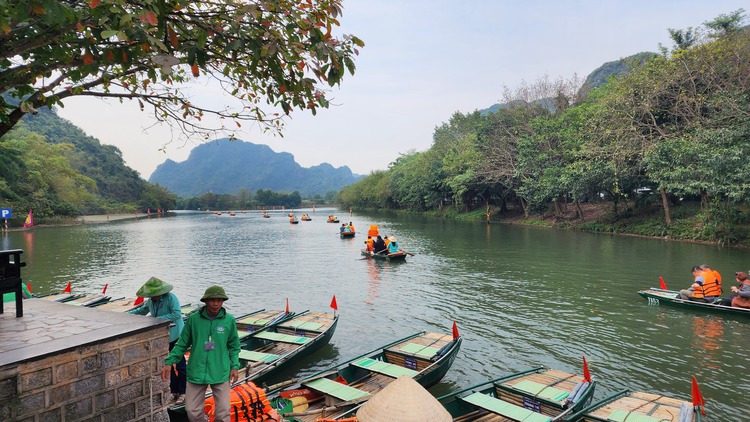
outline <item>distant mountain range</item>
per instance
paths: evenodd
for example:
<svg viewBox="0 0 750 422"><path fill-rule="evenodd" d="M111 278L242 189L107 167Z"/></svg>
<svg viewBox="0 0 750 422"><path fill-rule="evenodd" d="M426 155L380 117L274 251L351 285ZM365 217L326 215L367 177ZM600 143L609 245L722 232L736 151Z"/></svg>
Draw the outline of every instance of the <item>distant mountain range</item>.
<svg viewBox="0 0 750 422"><path fill-rule="evenodd" d="M253 193L259 189L270 190L277 192L299 192L302 196L324 194L330 191L336 191L359 180L363 176L353 174L347 166L336 168L327 163L307 168L301 167L294 159L293 155L285 152L277 153L267 146L239 140L221 139L196 146L191 152L187 160L179 163L169 159L157 167L150 177L148 182L157 183L178 195L184 197L196 196L208 192L220 194L235 194L242 189L246 189Z"/></svg>

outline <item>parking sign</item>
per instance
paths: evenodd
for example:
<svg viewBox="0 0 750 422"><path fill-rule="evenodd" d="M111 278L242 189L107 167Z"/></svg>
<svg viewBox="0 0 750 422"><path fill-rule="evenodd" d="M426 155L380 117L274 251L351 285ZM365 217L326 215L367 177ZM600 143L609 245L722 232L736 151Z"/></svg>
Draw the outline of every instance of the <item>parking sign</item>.
<svg viewBox="0 0 750 422"><path fill-rule="evenodd" d="M0 219L7 219L12 218L12 209L8 208L0 208Z"/></svg>

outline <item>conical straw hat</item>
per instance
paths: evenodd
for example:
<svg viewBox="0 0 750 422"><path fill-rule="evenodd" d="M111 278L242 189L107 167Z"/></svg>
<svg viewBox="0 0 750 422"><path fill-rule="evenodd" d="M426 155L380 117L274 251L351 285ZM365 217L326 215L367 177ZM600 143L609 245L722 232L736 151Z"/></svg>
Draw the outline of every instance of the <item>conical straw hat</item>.
<svg viewBox="0 0 750 422"><path fill-rule="evenodd" d="M437 399L430 394L427 390L409 376L403 375L369 399L357 412L356 416L359 422L433 422L452 421L452 417L444 408Z"/></svg>

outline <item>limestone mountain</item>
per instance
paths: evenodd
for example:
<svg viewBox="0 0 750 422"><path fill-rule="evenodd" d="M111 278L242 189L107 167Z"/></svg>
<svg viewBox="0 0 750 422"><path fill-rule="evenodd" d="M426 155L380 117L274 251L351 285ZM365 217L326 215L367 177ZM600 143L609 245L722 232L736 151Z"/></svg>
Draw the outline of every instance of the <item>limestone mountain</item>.
<svg viewBox="0 0 750 422"><path fill-rule="evenodd" d="M316 195L338 190L359 180L361 176L353 174L347 166L336 168L327 163L307 168L300 166L295 160L293 155L285 152L277 153L267 146L239 140L221 139L196 146L191 152L187 160L179 163L169 159L157 167L148 180L153 183L157 183L174 193L183 197L195 196L208 192L220 194L236 194L241 188L254 192L260 189L282 192L298 192L302 195Z"/></svg>

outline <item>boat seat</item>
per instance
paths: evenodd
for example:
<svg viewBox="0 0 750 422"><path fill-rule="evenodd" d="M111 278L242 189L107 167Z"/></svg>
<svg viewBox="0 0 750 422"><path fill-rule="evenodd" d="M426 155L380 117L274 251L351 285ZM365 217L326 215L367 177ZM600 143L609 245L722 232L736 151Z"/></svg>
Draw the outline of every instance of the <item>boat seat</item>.
<svg viewBox="0 0 750 422"><path fill-rule="evenodd" d="M364 358L353 363L353 365L362 368L389 376L395 378L397 378L402 375L406 375L413 378L419 373L414 370L397 365L368 358Z"/></svg>
<svg viewBox="0 0 750 422"><path fill-rule="evenodd" d="M279 355L259 352L256 351L240 350L239 355L239 359L255 362L264 361L262 362L268 363L272 362L279 358Z"/></svg>
<svg viewBox="0 0 750 422"><path fill-rule="evenodd" d="M554 418L530 410L522 407L479 392L467 396L460 399L474 405L517 421L528 422L549 422Z"/></svg>
<svg viewBox="0 0 750 422"><path fill-rule="evenodd" d="M304 336L298 336L279 333L263 331L255 335L256 338L258 338L275 341L286 343L301 344L307 343L311 339Z"/></svg>
<svg viewBox="0 0 750 422"><path fill-rule="evenodd" d="M253 316L249 316L236 321L238 323L250 325L264 326L265 325L269 322L269 319L265 318L257 318Z"/></svg>
<svg viewBox="0 0 750 422"><path fill-rule="evenodd" d="M436 355L439 350L438 348L426 346L414 343L409 343L399 349L403 353L417 356L429 359Z"/></svg>
<svg viewBox="0 0 750 422"><path fill-rule="evenodd" d="M240 341L241 341L252 334L252 332L246 331L239 331L238 329L238 337Z"/></svg>
<svg viewBox="0 0 750 422"><path fill-rule="evenodd" d="M298 329L303 330L318 331L324 324L310 321L299 321L295 322L291 321L279 326L281 327L296 330Z"/></svg>
<svg viewBox="0 0 750 422"><path fill-rule="evenodd" d="M344 401L356 400L357 399L369 396L369 393L329 379L327 378L319 378L309 382L303 382L302 385L316 390Z"/></svg>
<svg viewBox="0 0 750 422"><path fill-rule="evenodd" d="M566 391L552 387L536 382L528 380L524 380L517 383L512 387L514 388L533 395L536 397L547 399L553 401L560 402L568 398L570 393Z"/></svg>
<svg viewBox="0 0 750 422"><path fill-rule="evenodd" d="M621 422L625 421L630 422L658 422L664 420L658 418L638 413L631 412L621 409L616 409L608 416L608 420L612 421Z"/></svg>

